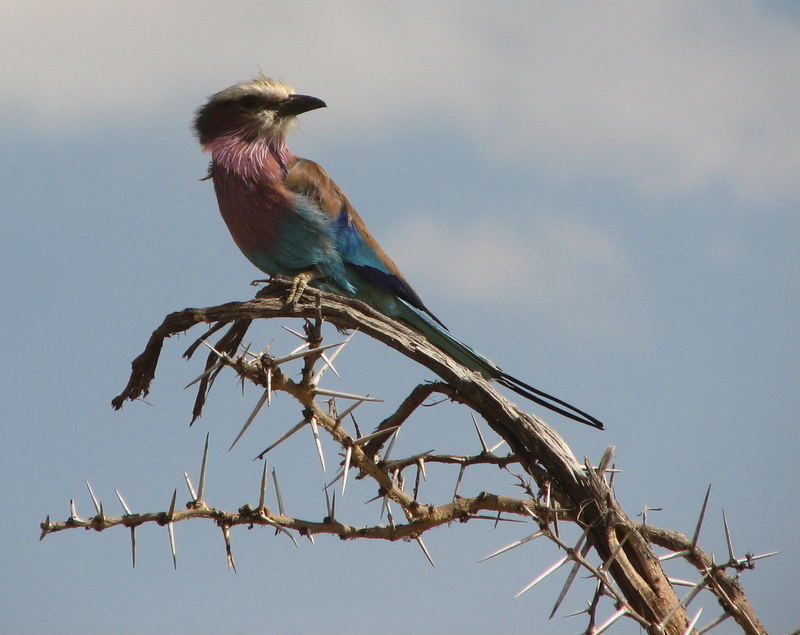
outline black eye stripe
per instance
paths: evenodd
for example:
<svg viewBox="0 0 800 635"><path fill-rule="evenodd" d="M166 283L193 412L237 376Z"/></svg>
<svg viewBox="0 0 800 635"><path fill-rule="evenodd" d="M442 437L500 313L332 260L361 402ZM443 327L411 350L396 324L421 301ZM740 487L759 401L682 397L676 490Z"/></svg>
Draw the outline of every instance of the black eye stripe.
<svg viewBox="0 0 800 635"><path fill-rule="evenodd" d="M265 105L264 101L260 98L256 96L252 95L245 95L238 100L239 104L243 107L249 110L253 110L264 107Z"/></svg>

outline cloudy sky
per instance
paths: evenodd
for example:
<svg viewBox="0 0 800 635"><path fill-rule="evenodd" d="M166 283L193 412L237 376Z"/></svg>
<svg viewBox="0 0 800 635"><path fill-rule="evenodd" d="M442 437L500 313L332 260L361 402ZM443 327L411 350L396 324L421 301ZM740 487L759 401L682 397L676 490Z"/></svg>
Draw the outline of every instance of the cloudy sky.
<svg viewBox="0 0 800 635"><path fill-rule="evenodd" d="M89 516L84 478L108 500L119 486L137 511L163 510L184 469L195 471L206 430L216 442L211 503L234 508L250 500L259 475L248 459L299 417L289 401L274 404L242 450L223 452L258 396L222 386L201 423L186 427L192 396L179 389L197 374L198 363L181 361L182 342L168 344L151 398L113 414L108 406L153 327L171 310L249 298L257 272L239 255L219 218L209 183L198 183L207 162L189 131L192 112L212 93L262 70L326 101L329 108L306 114L291 141L294 152L320 161L339 183L430 308L458 334L514 374L585 408L609 423L602 434L543 413L582 458L616 445L620 500L632 516L645 505L664 508L651 521L690 533L707 484L714 486L705 546L722 555L721 509L725 508L739 552L783 551L744 577L745 587L770 632L786 632L800 625L793 611L798 565L798 323L800 214L800 10L795 2L452 3L260 2L225 7L209 2L10 2L0 6L0 119L3 184L2 289L6 301L2 456L3 570L16 572L0 597L5 628L13 632L243 632L265 619L270 633L406 632L409 613L435 633L527 632L545 620L562 580L513 602L512 595L557 557L542 544L496 564L474 562L527 530L450 527L429 535L435 571L411 545L346 544L324 538L297 549L270 534L239 532L238 576L226 572L221 539L199 523L179 525L179 569L173 573L163 530L141 529L140 564L130 570L125 532L59 534L37 544L37 524L48 514L66 518L70 497ZM380 420L411 386L430 375L379 346L362 340L354 347L341 389L381 394L388 402L362 415L364 423ZM273 458L291 479L298 515L323 516L319 469L309 438ZM466 413L445 409L409 434L404 451L476 447ZM360 506L373 493L353 492L352 513L374 523L378 511ZM555 617L542 632L579 633L584 624ZM263 344L277 336L278 323L263 326ZM576 590L564 613L583 607ZM701 623L717 614L708 601Z"/></svg>

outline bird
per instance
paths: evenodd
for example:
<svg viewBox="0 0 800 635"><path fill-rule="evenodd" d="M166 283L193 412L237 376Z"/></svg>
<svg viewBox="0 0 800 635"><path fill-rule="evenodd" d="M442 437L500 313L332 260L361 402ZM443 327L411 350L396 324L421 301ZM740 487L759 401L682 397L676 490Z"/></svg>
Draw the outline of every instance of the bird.
<svg viewBox="0 0 800 635"><path fill-rule="evenodd" d="M220 213L236 245L250 262L266 274L287 276L293 281L287 300L291 304L301 296L307 285L362 301L381 313L403 323L424 336L434 346L464 366L538 404L568 418L602 430L603 423L591 415L504 372L498 365L455 337L427 307L370 232L342 190L317 162L296 156L287 148L286 137L302 113L326 107L323 99L295 92L289 84L261 75L252 80L238 83L212 95L195 113L193 128L203 151L211 155L207 178L212 179Z"/></svg>

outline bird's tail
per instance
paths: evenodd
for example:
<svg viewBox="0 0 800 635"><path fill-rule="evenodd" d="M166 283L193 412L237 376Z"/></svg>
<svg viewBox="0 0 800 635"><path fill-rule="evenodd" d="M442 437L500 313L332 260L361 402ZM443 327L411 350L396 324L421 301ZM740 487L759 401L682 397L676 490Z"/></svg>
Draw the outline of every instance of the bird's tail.
<svg viewBox="0 0 800 635"><path fill-rule="evenodd" d="M520 380L501 371L500 377L495 378L498 382L520 395L534 402L575 421L603 430L605 425L593 416L554 396L539 390Z"/></svg>
<svg viewBox="0 0 800 635"><path fill-rule="evenodd" d="M484 377L495 380L502 385L535 403L575 421L600 429L604 428L603 423L587 413L558 398L544 392L504 372L493 362L456 338L431 316L408 303L401 300L405 309L400 317L416 330L420 331L435 346L466 367L481 373Z"/></svg>

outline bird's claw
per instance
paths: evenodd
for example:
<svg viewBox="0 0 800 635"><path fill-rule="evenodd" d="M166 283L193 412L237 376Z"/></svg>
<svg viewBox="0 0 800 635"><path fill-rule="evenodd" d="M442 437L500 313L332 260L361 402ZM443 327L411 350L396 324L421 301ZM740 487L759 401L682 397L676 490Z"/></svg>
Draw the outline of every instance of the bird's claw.
<svg viewBox="0 0 800 635"><path fill-rule="evenodd" d="M292 287L287 298L287 304L293 305L299 300L310 281L311 281L321 276L314 270L310 270L299 273L291 279L292 283Z"/></svg>

